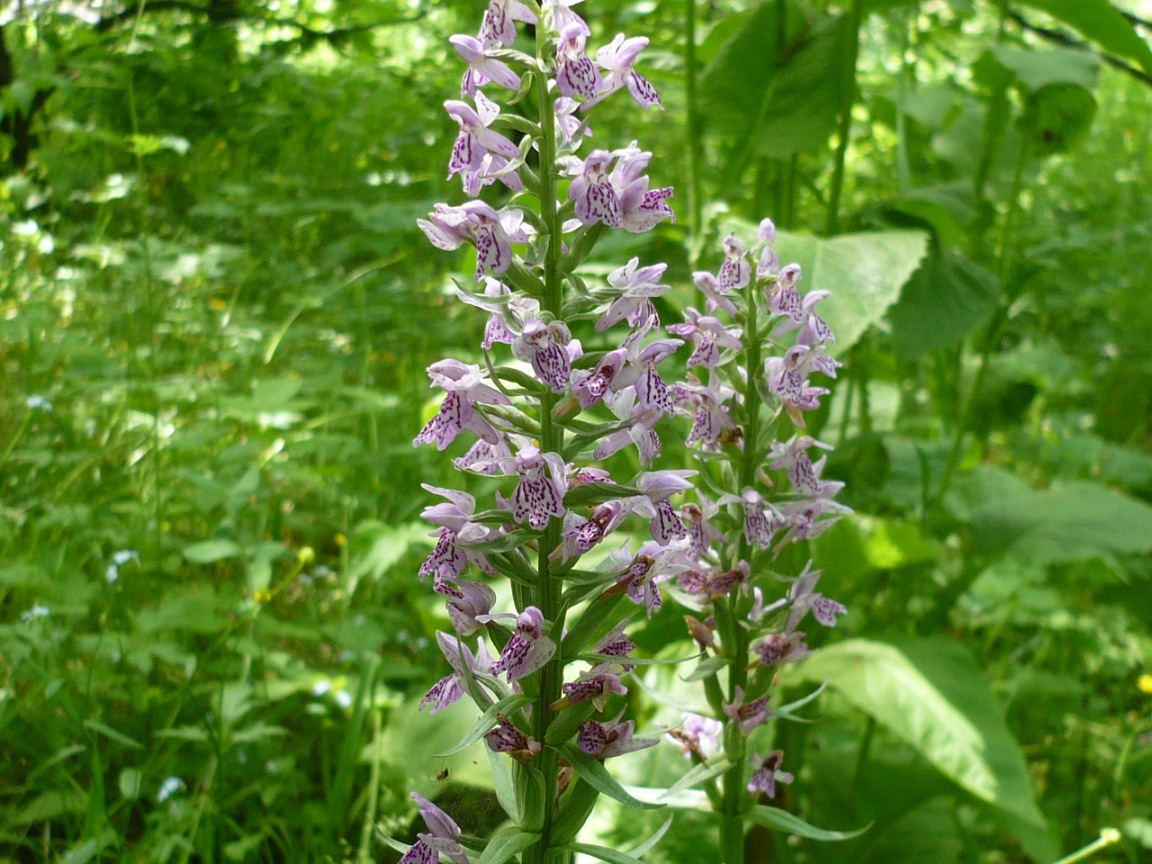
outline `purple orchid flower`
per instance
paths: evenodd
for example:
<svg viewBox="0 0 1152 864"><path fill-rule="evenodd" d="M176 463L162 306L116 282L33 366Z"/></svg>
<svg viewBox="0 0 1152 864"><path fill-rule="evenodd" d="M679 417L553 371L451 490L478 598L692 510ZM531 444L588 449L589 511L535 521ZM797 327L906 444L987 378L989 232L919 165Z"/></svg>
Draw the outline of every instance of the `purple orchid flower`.
<svg viewBox="0 0 1152 864"><path fill-rule="evenodd" d="M612 153L604 150L594 150L584 160L581 175L574 179L569 187L568 198L574 202L577 217L583 225L591 225L600 222L610 228L620 228L623 220L623 212L617 192L610 179L608 169L615 157Z"/></svg>
<svg viewBox="0 0 1152 864"><path fill-rule="evenodd" d="M687 368L698 366L713 368L718 364L721 358L721 347L741 351L743 346L739 338L739 330L726 327L718 318L701 314L694 307L689 307L684 311L685 323L668 325L668 332L691 340L696 348L686 363Z"/></svg>
<svg viewBox="0 0 1152 864"><path fill-rule="evenodd" d="M809 656L809 651L803 640L806 634L802 632L797 631L780 634L769 634L757 643L751 646L751 650L758 655L757 665L767 667L797 662Z"/></svg>
<svg viewBox="0 0 1152 864"><path fill-rule="evenodd" d="M783 751L777 750L762 758L754 751L748 763L757 769L753 774L747 786L747 790L751 793L763 792L770 798L775 798L776 782L791 784L795 779L793 774L780 770L783 757Z"/></svg>
<svg viewBox="0 0 1152 864"><path fill-rule="evenodd" d="M607 281L619 294L597 322L595 326L596 331L602 332L625 318L634 329L652 323L654 327L659 328L659 318L652 301L653 297L661 296L670 290L670 286L657 283L667 269L666 263L639 268L639 258L632 258L626 265L610 273Z"/></svg>
<svg viewBox="0 0 1152 864"><path fill-rule="evenodd" d="M531 318L525 322L520 335L514 339L511 347L515 356L531 364L538 379L547 385L553 393L562 394L566 392L571 371L572 354L580 355L579 343L573 341L567 327L561 322L545 323L541 318Z"/></svg>
<svg viewBox="0 0 1152 864"><path fill-rule="evenodd" d="M811 571L812 561L809 561L788 592L787 598L791 603L791 608L785 629L792 632L810 610L818 622L827 627L835 627L837 615L848 613L846 607L815 592L815 586L822 571Z"/></svg>
<svg viewBox="0 0 1152 864"><path fill-rule="evenodd" d="M499 391L485 383L486 374L481 372L478 366L465 364L450 359L437 362L428 367L428 373L433 385L448 392L437 415L430 420L413 441L414 446L435 443L438 450L445 450L459 434L466 429L490 444L496 444L500 439L499 433L482 415L475 411L474 404L510 405L509 400Z"/></svg>
<svg viewBox="0 0 1152 864"><path fill-rule="evenodd" d="M493 659L488 653L485 643L480 640L475 656L457 636L438 631L436 635L442 652L453 671L435 684L420 702L418 707L420 711L427 705L432 705L432 713L436 713L458 701L464 693L467 677L477 678L482 675L492 675ZM480 696L488 697L481 691Z"/></svg>
<svg viewBox="0 0 1152 864"><path fill-rule="evenodd" d="M488 54L491 47L473 37L458 34L450 37L449 41L460 56L467 62L469 67L462 79L461 90L463 95L474 97L478 88L489 82L495 83L509 90L518 91L520 87L520 76L504 63Z"/></svg>
<svg viewBox="0 0 1152 864"><path fill-rule="evenodd" d="M542 668L556 651L556 644L543 633L544 618L542 613L537 607L529 606L516 619L516 629L501 653L501 657L493 664L490 671L494 675L506 672L508 682L512 683ZM497 616L485 616L487 620L503 617L514 617L508 614Z"/></svg>
<svg viewBox="0 0 1152 864"><path fill-rule="evenodd" d="M779 271L779 258L772 245L776 237L776 228L771 219L765 218L760 223L757 237L759 242L764 244L760 254L756 274L757 280L765 280Z"/></svg>
<svg viewBox="0 0 1152 864"><path fill-rule="evenodd" d="M741 733L747 736L752 730L768 721L773 712L767 708L768 696L761 697L746 703L744 699L745 695L743 688L736 686L734 694L734 699L732 703L724 703L722 707L725 714L736 723Z"/></svg>
<svg viewBox="0 0 1152 864"><path fill-rule="evenodd" d="M625 86L638 105L643 108L655 107L663 109L660 98L652 84L633 69L633 65L638 55L649 43L649 39L645 37L625 38L624 34L618 34L611 43L598 50L596 54L596 62L606 74L602 77L602 87L594 98L584 104L585 111Z"/></svg>
<svg viewBox="0 0 1152 864"><path fill-rule="evenodd" d="M651 152L641 151L633 141L628 147L614 153L618 158L611 175L611 180L621 206L622 214L620 227L630 233L643 233L652 229L663 220L675 221L675 215L666 201L674 192L672 186L649 190L650 180L644 173L652 156Z"/></svg>
<svg viewBox="0 0 1152 864"><path fill-rule="evenodd" d="M683 721L678 729L670 730L669 734L681 747L682 753L689 757L694 756L703 761L715 756L720 751L720 741L724 726L720 721L693 713L686 713Z"/></svg>
<svg viewBox="0 0 1152 864"><path fill-rule="evenodd" d="M807 435L796 436L787 442L775 442L769 452L770 467L775 470L785 469L794 489L800 493L814 496L820 493L820 484L819 475L826 460L824 456L814 464L806 451L813 446L831 451L832 446L818 441Z"/></svg>
<svg viewBox="0 0 1152 864"><path fill-rule="evenodd" d="M557 45L557 64L556 79L557 87L562 96L575 99L590 100L594 98L601 87L601 79L599 71L585 52L588 33L587 26L573 23L564 27L560 34L560 39Z"/></svg>
<svg viewBox="0 0 1152 864"><path fill-rule="evenodd" d="M419 840L436 853L443 855L456 864L469 864L469 859L459 842L461 832L457 823L442 810L416 792L412 792L411 797L419 804L419 812L429 830L425 833L417 834Z"/></svg>
<svg viewBox="0 0 1152 864"><path fill-rule="evenodd" d="M634 738L634 721L619 722L623 715L623 711L612 720L605 723L590 719L581 726L577 741L578 745L583 752L602 760L653 746L659 743L658 739Z"/></svg>
<svg viewBox="0 0 1152 864"><path fill-rule="evenodd" d="M476 282L481 281L486 270L499 274L506 272L511 264L513 255L510 244L527 242L528 238L522 229L523 214L515 209L496 210L484 202L477 200L455 207L437 203L428 220L417 220L418 225L432 244L443 251L454 251L466 242L473 243L477 251Z"/></svg>
<svg viewBox="0 0 1152 864"><path fill-rule="evenodd" d="M499 44L510 47L516 39L515 21L536 25L537 19L530 9L518 0L491 0L482 20L480 39L484 44Z"/></svg>
<svg viewBox="0 0 1152 864"><path fill-rule="evenodd" d="M511 160L519 159L520 153L515 144L505 136L488 128L493 121L499 117L499 108L478 90L475 95L476 111L462 101L450 100L444 103L446 110L461 126L449 163L449 179L456 173L462 173L466 193L476 195L481 186L498 179L515 191L522 191L523 185L517 173L503 170Z"/></svg>
<svg viewBox="0 0 1152 864"><path fill-rule="evenodd" d="M563 684L562 689L567 705L571 706L591 701L598 711L603 711L608 699L613 695L627 695L628 689L621 683L618 673L611 671L612 664L600 664L580 675L576 681Z"/></svg>
<svg viewBox="0 0 1152 864"><path fill-rule="evenodd" d="M495 752L505 752L522 764L527 764L541 751L542 745L537 741L529 737L516 727L508 717L502 714L497 714L498 725L485 734L485 739L490 749Z"/></svg>

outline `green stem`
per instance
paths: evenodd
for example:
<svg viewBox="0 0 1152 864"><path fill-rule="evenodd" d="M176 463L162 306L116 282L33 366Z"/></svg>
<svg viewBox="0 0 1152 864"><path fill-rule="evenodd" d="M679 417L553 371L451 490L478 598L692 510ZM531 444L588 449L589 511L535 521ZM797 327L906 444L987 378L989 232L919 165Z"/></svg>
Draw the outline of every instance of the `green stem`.
<svg viewBox="0 0 1152 864"><path fill-rule="evenodd" d="M561 243L561 226L556 205L556 130L547 77L539 77L536 84L537 104L541 133L538 143L540 158L539 166L541 218L544 225L546 246L544 260L542 310L559 320L562 306ZM535 592L536 605L551 623L550 637L559 646L564 626L564 612L561 602L561 580L550 573L550 556L560 543L561 521L552 518L540 543L537 564L538 579ZM535 763L542 775L545 789L540 841L526 851L523 859L526 864L547 864L551 856L551 835L556 816L556 790L559 770L557 750L545 746ZM539 673L539 693L532 713L533 735L538 741L544 741L554 716L551 706L562 696L563 670L563 652L559 649ZM564 452L564 429L554 422L553 415L558 397L548 392L540 401L540 447L542 452ZM545 63L547 32L545 27L537 27L537 59Z"/></svg>
<svg viewBox="0 0 1152 864"><path fill-rule="evenodd" d="M685 75L688 141L689 145L688 161L689 211L689 226L693 242L693 248L698 248L702 238L702 195L700 178L703 158L697 84L698 74L698 60L696 52L696 0L686 0L685 21Z"/></svg>
<svg viewBox="0 0 1152 864"><path fill-rule="evenodd" d="M1114 828L1106 827L1101 829L1099 838L1076 852L1059 860L1054 864L1075 864L1088 858L1100 851L1119 842L1122 838L1122 833Z"/></svg>
<svg viewBox="0 0 1152 864"><path fill-rule="evenodd" d="M839 229L839 210L845 173L846 157L851 132L852 116L852 108L855 100L856 82L856 68L859 50L859 31L862 21L862 0L853 0L848 14L850 31L848 36L849 42L842 73L843 93L844 102L840 118L839 135L825 225L825 234L829 236L836 234Z"/></svg>
<svg viewBox="0 0 1152 864"><path fill-rule="evenodd" d="M739 492L754 485L761 456L761 400L757 382L762 359L755 284L751 282L746 291L747 315L744 330L746 366L748 373L743 395L745 417L743 449L739 466ZM725 753L733 764L723 776L723 805L721 827L721 841L724 864L741 864L744 859L744 828L743 805L747 795L744 787L745 761L745 738L734 723L729 723L725 732ZM740 616L746 611L737 600L731 603L716 602L715 612L725 645L725 650L732 662L728 668L728 703L735 702L737 689L746 690L748 682L746 662L750 648L746 629L740 626ZM741 533L734 560L727 563L734 568L741 560L750 561L753 551L746 537Z"/></svg>

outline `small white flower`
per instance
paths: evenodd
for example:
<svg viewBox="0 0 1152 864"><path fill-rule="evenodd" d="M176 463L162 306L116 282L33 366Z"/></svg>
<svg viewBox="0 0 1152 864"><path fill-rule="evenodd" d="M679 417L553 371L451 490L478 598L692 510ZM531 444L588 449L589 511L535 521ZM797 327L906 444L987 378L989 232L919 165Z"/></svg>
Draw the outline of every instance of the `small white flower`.
<svg viewBox="0 0 1152 864"><path fill-rule="evenodd" d="M163 781L156 795L156 799L157 803L162 803L177 791L184 788L184 783L179 777L171 776Z"/></svg>
<svg viewBox="0 0 1152 864"><path fill-rule="evenodd" d="M43 396L36 394L28 397L26 401L27 408L31 410L42 410L50 413L53 409L52 404Z"/></svg>
<svg viewBox="0 0 1152 864"><path fill-rule="evenodd" d="M334 699L339 706L344 709L348 709L353 704L353 698L346 690L340 689L334 695Z"/></svg>
<svg viewBox="0 0 1152 864"><path fill-rule="evenodd" d="M40 618L44 618L50 616L50 610L48 607L38 604L32 607L21 614L21 621L25 622L29 622Z"/></svg>

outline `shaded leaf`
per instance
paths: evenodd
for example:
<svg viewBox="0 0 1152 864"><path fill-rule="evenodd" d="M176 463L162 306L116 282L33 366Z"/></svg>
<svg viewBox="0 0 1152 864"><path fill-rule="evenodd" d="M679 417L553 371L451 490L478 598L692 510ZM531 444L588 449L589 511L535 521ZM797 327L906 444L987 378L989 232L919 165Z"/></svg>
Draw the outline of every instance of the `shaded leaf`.
<svg viewBox="0 0 1152 864"><path fill-rule="evenodd" d="M1017 489L1015 495L990 498L970 514L974 554L989 556L1004 554L1035 563L1068 562L1115 554L1144 552L1152 549L1152 507L1136 499L1113 491L1099 484L1081 481L1037 492Z"/></svg>
<svg viewBox="0 0 1152 864"><path fill-rule="evenodd" d="M987 322L999 304L1001 293L1000 283L994 274L962 255L946 250L930 257L908 282L890 313L894 346L898 355L906 358L952 346Z"/></svg>
<svg viewBox="0 0 1152 864"><path fill-rule="evenodd" d="M1029 773L1021 751L1008 730L994 696L968 652L960 645L938 638L901 641L897 645L857 638L829 646L797 667L795 674L807 681L828 681L847 701L876 720L975 797L997 809L1034 858L1052 860L1058 850L1049 836L1046 821L1035 803Z"/></svg>
<svg viewBox="0 0 1152 864"><path fill-rule="evenodd" d="M767 828L811 839L825 841L837 841L850 839L859 836L868 830L868 826L849 832L821 829L809 824L798 816L782 809L765 805L757 805L748 814L749 821Z"/></svg>

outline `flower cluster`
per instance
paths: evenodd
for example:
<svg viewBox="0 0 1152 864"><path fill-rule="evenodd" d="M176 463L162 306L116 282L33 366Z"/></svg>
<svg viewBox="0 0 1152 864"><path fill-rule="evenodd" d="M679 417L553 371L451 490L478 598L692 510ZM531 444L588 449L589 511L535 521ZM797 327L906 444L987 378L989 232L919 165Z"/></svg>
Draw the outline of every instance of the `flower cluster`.
<svg viewBox="0 0 1152 864"><path fill-rule="evenodd" d="M585 152L591 109L623 90L645 109L662 107L656 91L635 67L648 39L621 35L594 51L591 30L574 8L580 0L491 0L477 35L453 35L450 43L466 64L459 98L446 101L445 110L460 129L448 163L448 178L460 176L467 202L439 205L417 225L437 249L475 248L474 288L460 287L460 300L486 313L481 365L447 358L428 367L431 384L444 395L437 411L414 439L415 446L462 447L453 464L463 473L495 479L500 489L486 508L464 490L424 486L442 499L422 513L434 527L435 545L418 572L444 600L452 631L436 634L450 671L430 689L420 705L438 712L468 695L493 721L483 737L490 749L514 759L524 786L552 790L559 824L567 810L586 814L588 796L599 794L581 777L580 759L601 761L655 745L659 739L641 737L625 714L634 645L625 632L634 618L655 614L663 601L662 586L685 569L688 531L673 502L691 488L692 471L658 469L662 433L677 411L666 363L685 343L663 331L653 300L668 291L664 264L631 259L597 285L579 269L605 230L642 233L675 216L667 203L674 190L654 184L647 173L653 156L635 143ZM465 855L446 816L405 855L406 863ZM601 461L634 448L641 473L614 477ZM571 838L542 836L524 859L539 860ZM520 51L519 23L533 26L536 56ZM507 584L515 610L497 609L499 580ZM502 93L521 102L513 114L501 109ZM633 550L629 540L639 526L650 538ZM583 561L591 552L601 562L592 570Z"/></svg>
<svg viewBox="0 0 1152 864"><path fill-rule="evenodd" d="M620 35L593 52L591 29L573 9L581 0L491 0L477 35L454 35L449 41L466 64L459 97L444 104L459 131L447 168L470 199L459 205L438 204L418 226L437 249L475 249L474 287L459 287L459 300L484 312L483 365L445 358L427 368L442 401L413 444L460 449L453 465L498 489L486 507L464 490L424 486L443 500L424 509L436 543L418 572L444 600L451 629L436 636L450 671L429 690L420 705L438 712L468 695L485 714L487 747L514 760L518 797L532 796L551 816L541 821L509 812L533 838L522 860L540 863L572 840L598 794L613 789L597 763L657 744L658 739L638 736L625 702L636 663L628 627L659 612L670 591L701 615L689 627L701 649L727 661L727 697L714 700L715 719L693 718L675 733L687 753L706 760L718 751L719 724L730 724L745 736L772 716L764 670L805 656L801 622L808 611L829 627L845 608L815 592L818 573L806 569L779 602L765 608L762 597L770 556L784 545L815 537L847 510L833 500L841 485L822 479L824 445L805 434L804 416L828 390L810 382L813 374L834 375L838 364L826 351L833 334L813 309L823 294L798 294L799 267L779 268L767 219L750 254L731 236L719 272L695 274L705 310L687 309L683 322L664 327L653 300L669 291L665 264L633 258L599 282L581 268L605 230L643 233L672 218L671 188L654 185L648 174L652 155L633 143L586 152L590 109L623 90L642 108L661 108L659 95L635 67L647 39ZM430 831L404 857L405 864L445 856L460 864L468 860L453 821L419 798ZM662 439L682 415L692 420L687 443L707 456L696 470L661 468ZM790 781L779 751L757 761L746 787L756 794ZM713 469L726 458L739 484L727 489ZM536 54L523 53L519 23L534 28ZM795 434L780 442L767 434L776 422L790 422ZM677 353L689 371L685 381L671 377ZM605 466L632 463L631 450L641 470L613 473ZM496 608L502 582L515 608ZM501 109L501 95L515 95L517 112ZM791 347L774 353L780 337L794 333ZM744 752L726 754L745 772Z"/></svg>
<svg viewBox="0 0 1152 864"><path fill-rule="evenodd" d="M676 598L695 613L686 617L690 636L701 649L712 719L690 713L669 736L696 762L726 759L734 780L713 793L723 814L722 835L728 859L738 860L742 829L725 797L741 787L754 796L775 797L779 784L793 782L793 775L781 769L784 753L777 749L764 756L746 746L748 736L775 716L769 705L776 669L809 655L801 625L809 612L822 625L832 628L846 607L815 591L820 574L810 563L791 581L773 572L775 559L784 546L817 537L850 509L834 501L843 484L822 478L826 457L812 454L832 448L808 435L805 414L819 407L819 399L829 392L814 376L835 377L839 363L828 353L834 334L814 309L828 292L800 293L801 268L794 263L781 268L774 248L775 228L767 218L761 223L756 244L748 251L734 234L723 240L724 259L717 272L695 272L693 281L703 294L703 311L687 308L682 322L666 329L693 343L690 380L670 388L677 413L691 420L688 442L700 451L702 469L693 496L678 511L688 529L688 553L680 559L688 565L676 578ZM770 585L782 579L790 583L778 600L766 605L764 595Z"/></svg>

